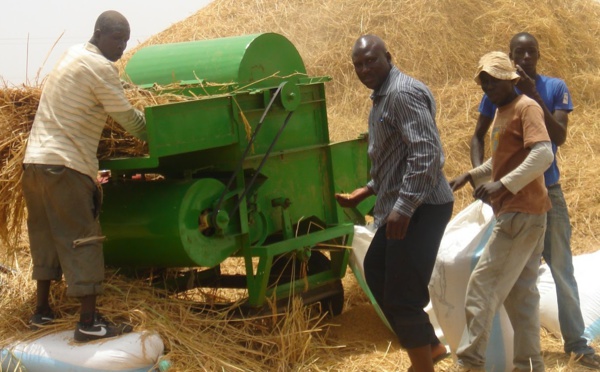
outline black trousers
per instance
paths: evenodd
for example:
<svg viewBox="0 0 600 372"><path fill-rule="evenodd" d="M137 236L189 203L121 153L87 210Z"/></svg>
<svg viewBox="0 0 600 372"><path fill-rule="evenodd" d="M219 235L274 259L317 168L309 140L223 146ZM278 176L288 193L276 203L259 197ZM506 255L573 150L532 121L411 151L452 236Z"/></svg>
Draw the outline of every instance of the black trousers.
<svg viewBox="0 0 600 372"><path fill-rule="evenodd" d="M451 218L453 202L440 205L424 204L417 208L410 221L406 236L403 240L386 239L386 224L379 227L368 249L364 262L365 277L370 290L397 336L402 348L413 348L436 344L440 342L436 336L428 315L424 310L430 300L428 286L435 263L440 244L447 224Z"/></svg>

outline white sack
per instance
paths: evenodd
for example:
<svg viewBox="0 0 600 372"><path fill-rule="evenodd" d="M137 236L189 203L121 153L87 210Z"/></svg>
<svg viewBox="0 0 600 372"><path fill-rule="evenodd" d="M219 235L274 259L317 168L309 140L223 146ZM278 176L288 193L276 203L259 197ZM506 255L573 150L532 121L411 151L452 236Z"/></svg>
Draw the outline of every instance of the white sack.
<svg viewBox="0 0 600 372"><path fill-rule="evenodd" d="M465 311L465 299L468 280L491 234L495 221L491 208L480 201L476 201L457 214L448 224L443 237L432 277L429 286L432 305L446 340L452 352L456 352L466 326ZM513 347L513 330L503 305L495 316L486 355L486 370L495 372L512 371Z"/></svg>
<svg viewBox="0 0 600 372"><path fill-rule="evenodd" d="M12 371L18 366L29 372L89 372L112 371L147 372L157 363L158 359L164 352L164 344L158 334L149 332L133 332L114 338L84 343L74 343L73 338L73 331L65 331L45 336L35 340L16 343L0 350L1 371Z"/></svg>
<svg viewBox="0 0 600 372"><path fill-rule="evenodd" d="M597 279L600 268L600 251L592 253L579 255L573 257L573 262L575 273L575 278L578 285L580 301L580 306L585 326L585 331L584 336L590 341L596 339L600 336L600 281ZM555 284L550 269L547 264L541 266L538 286L540 294L540 324L560 339L561 335L558 316L558 309Z"/></svg>

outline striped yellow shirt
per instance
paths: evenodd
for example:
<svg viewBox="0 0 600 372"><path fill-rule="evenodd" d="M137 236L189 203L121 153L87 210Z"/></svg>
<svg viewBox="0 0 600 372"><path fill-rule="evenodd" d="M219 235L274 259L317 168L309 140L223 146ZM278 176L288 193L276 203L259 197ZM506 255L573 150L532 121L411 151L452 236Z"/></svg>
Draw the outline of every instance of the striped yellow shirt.
<svg viewBox="0 0 600 372"><path fill-rule="evenodd" d="M86 43L71 47L61 58L48 77L45 83L26 148L24 163L63 165L96 179L98 168L97 150L102 131L106 123L107 115L118 113L135 112L128 121L119 123L129 132L135 136L145 139L145 121L142 114L133 108L125 96L116 66L102 55L99 49L94 44Z"/></svg>

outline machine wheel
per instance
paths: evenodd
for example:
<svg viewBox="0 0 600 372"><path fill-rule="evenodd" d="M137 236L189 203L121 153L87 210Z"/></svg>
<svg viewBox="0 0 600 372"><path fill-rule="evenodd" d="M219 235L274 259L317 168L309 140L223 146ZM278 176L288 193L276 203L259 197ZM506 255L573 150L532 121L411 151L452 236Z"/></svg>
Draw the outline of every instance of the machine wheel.
<svg viewBox="0 0 600 372"><path fill-rule="evenodd" d="M336 316L341 314L343 310L344 304L344 291L343 286L341 280L337 280L335 283L336 286L339 286L339 292L331 296L325 298L320 301L322 311L328 312L330 316Z"/></svg>
<svg viewBox="0 0 600 372"><path fill-rule="evenodd" d="M292 280L302 280L302 262L287 255L281 255L274 258L269 281L269 285L273 285L277 283L286 283ZM316 300L311 300L312 296L303 296L307 304L319 302L321 307L322 311L327 312L333 317L342 313L344 302L344 289L340 278L334 282L329 284L328 288L328 292L334 292L334 294L325 297L317 296L315 297L321 297ZM308 274L310 275L330 270L331 266L331 261L322 252L313 250L308 261Z"/></svg>

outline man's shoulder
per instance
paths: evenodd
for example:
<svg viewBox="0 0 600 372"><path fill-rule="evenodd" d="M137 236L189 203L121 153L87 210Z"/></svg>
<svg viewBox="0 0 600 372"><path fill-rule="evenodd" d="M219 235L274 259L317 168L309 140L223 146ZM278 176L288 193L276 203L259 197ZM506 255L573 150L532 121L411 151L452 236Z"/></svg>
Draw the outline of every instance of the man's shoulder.
<svg viewBox="0 0 600 372"><path fill-rule="evenodd" d="M540 109L541 111L541 106L533 99L524 94L521 94L516 98L515 103L515 107L519 108L523 108L531 106L533 106Z"/></svg>
<svg viewBox="0 0 600 372"><path fill-rule="evenodd" d="M525 94L519 94L516 99L517 104L525 105L530 104L535 104L539 106L539 105L536 101Z"/></svg>
<svg viewBox="0 0 600 372"><path fill-rule="evenodd" d="M83 44L78 44L71 46L68 50L68 54L73 58L96 58L97 53L92 49L90 49L90 44L88 43L81 43Z"/></svg>
<svg viewBox="0 0 600 372"><path fill-rule="evenodd" d="M72 59L78 61L83 64L94 69L106 69L111 70L116 69L115 65L105 57L104 57L96 46L88 42L89 43L78 44L73 46L69 48L68 53Z"/></svg>
<svg viewBox="0 0 600 372"><path fill-rule="evenodd" d="M414 77L404 73L398 70L398 74L394 78L395 83L392 90L397 94L422 94L428 96L432 96L431 92L427 85L423 82Z"/></svg>
<svg viewBox="0 0 600 372"><path fill-rule="evenodd" d="M413 76L407 74L399 70L397 70L398 76L396 80L402 84L406 85L408 87L412 87L420 89L428 90L428 88L426 84L420 80Z"/></svg>
<svg viewBox="0 0 600 372"><path fill-rule="evenodd" d="M121 87L118 70L115 65L96 50L90 49L89 43L84 43L71 46L52 70L44 87L44 91L49 92L56 96L64 96L65 92L69 92L75 94L85 91L90 91L100 87Z"/></svg>
<svg viewBox="0 0 600 372"><path fill-rule="evenodd" d="M540 83L546 86L550 85L551 86L562 86L566 87L566 84L564 80L560 78L548 76L546 75L539 75L538 73L538 78Z"/></svg>
<svg viewBox="0 0 600 372"><path fill-rule="evenodd" d="M546 105L551 111L560 110L573 111L573 105L571 95L569 89L564 81L559 78L542 75L538 75L536 82L537 89Z"/></svg>

